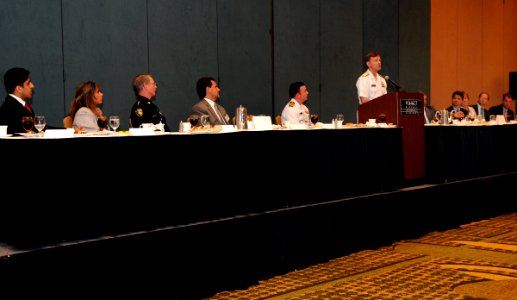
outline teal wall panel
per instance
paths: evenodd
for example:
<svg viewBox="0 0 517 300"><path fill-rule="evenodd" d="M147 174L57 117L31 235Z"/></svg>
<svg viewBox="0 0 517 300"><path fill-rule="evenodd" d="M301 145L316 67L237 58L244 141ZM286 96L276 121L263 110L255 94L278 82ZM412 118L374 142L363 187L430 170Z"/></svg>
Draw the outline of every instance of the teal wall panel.
<svg viewBox="0 0 517 300"><path fill-rule="evenodd" d="M192 105L196 103L199 99L196 92L195 85L198 78L205 76L218 77L217 1L207 0L149 0L149 59L150 71L154 76L158 84L158 92L156 98L156 103L167 118L168 125L173 130L178 130L180 120L185 121L191 110Z"/></svg>
<svg viewBox="0 0 517 300"><path fill-rule="evenodd" d="M418 1L406 0L399 0L399 25L399 50L400 57L399 62L399 83L403 89L410 91L416 91L421 90L430 95L430 21L430 0L422 0ZM431 96L429 98L431 103Z"/></svg>
<svg viewBox="0 0 517 300"><path fill-rule="evenodd" d="M221 102L233 116L235 107L240 104L248 107L250 113L272 115L279 114L288 100L288 85L294 81L305 81L310 92L308 105L312 112L319 113L323 122L329 122L336 113L344 113L347 121L356 122L357 96L355 81L364 70L363 57L370 50L380 51L383 59L382 74L391 76L407 90L429 90L430 13L429 0L414 2L410 0L183 0L66 0L20 1L0 0L0 33L3 40L0 55L0 73L17 64L30 70L36 86L33 105L37 113L46 114L51 125L60 126L74 95L75 86L84 80L94 80L100 83L105 95L104 113L108 115L117 114L123 119L121 129L127 129L129 112L134 99L131 82L136 74L150 72L159 84L156 102L166 117L171 128L176 131L180 120L185 120L198 97L195 91L195 81L202 76L215 76L221 87Z"/></svg>
<svg viewBox="0 0 517 300"><path fill-rule="evenodd" d="M221 89L221 103L233 117L235 113L235 108L241 105L248 107L248 113L256 115L272 115L272 72L270 20L269 0L219 0L218 5L218 53L219 77Z"/></svg>
<svg viewBox="0 0 517 300"><path fill-rule="evenodd" d="M104 94L104 100L103 111L105 115L119 115L121 119L121 129L127 129L131 105L135 100L131 85L133 77L138 73L147 72L148 66L147 16L145 0L91 0L87 1L63 0L63 42L66 108L68 108L75 95L75 87L81 82L91 80L99 83Z"/></svg>
<svg viewBox="0 0 517 300"><path fill-rule="evenodd" d="M0 36L2 40L0 44L0 72L2 76L1 103L6 95L3 83L3 74L12 67L23 67L29 70L35 88L33 98L31 102L35 113L46 116L50 125L61 126L64 109L63 94L63 68L61 22L61 2L57 0L35 1L26 0L20 1L12 1L2 0L0 4Z"/></svg>
<svg viewBox="0 0 517 300"><path fill-rule="evenodd" d="M399 81L399 17L398 0L365 0L363 3L363 56L370 51L374 50L380 52L382 60L382 69L380 73L384 76L388 75L395 81ZM388 83L388 91L394 91L392 86ZM362 69L366 70L365 65Z"/></svg>
<svg viewBox="0 0 517 300"><path fill-rule="evenodd" d="M356 112L358 104L357 91L355 85L358 77L363 71L361 64L363 56L362 29L362 0L352 0L348 1L336 0L321 1L321 100L320 119L324 122L330 122L337 113L344 113L346 122L356 122Z"/></svg>
<svg viewBox="0 0 517 300"><path fill-rule="evenodd" d="M275 114L281 114L282 110L289 100L288 86L293 82L300 81L305 83L309 91L309 99L306 104L310 110L316 112L320 111L321 98L319 89L321 77L320 61L321 57L320 46L320 9L318 0L279 0L273 2L274 40L274 100Z"/></svg>

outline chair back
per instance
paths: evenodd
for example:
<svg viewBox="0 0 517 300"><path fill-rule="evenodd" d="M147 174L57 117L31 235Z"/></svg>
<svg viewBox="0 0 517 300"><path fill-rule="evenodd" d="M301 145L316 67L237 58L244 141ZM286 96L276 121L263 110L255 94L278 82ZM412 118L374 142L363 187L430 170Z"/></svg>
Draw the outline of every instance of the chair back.
<svg viewBox="0 0 517 300"><path fill-rule="evenodd" d="M278 125L282 125L282 120L281 115L276 115L275 118L275 124Z"/></svg>
<svg viewBox="0 0 517 300"><path fill-rule="evenodd" d="M63 120L63 124L64 128L73 128L73 118L70 116L65 116Z"/></svg>

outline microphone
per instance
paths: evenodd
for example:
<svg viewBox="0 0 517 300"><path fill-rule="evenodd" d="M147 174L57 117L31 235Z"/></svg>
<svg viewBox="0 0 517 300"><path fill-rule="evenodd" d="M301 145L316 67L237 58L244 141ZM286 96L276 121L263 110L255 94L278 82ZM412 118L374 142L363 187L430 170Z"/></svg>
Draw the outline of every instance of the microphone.
<svg viewBox="0 0 517 300"><path fill-rule="evenodd" d="M400 90L401 86L395 82L387 75L383 77L394 86L395 86L395 87L397 91Z"/></svg>

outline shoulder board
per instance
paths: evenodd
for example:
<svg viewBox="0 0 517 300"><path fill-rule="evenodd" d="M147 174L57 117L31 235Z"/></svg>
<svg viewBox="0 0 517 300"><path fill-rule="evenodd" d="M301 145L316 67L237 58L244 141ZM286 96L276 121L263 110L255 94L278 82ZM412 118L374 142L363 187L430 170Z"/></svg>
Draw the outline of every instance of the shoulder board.
<svg viewBox="0 0 517 300"><path fill-rule="evenodd" d="M292 101L289 102L289 107L294 107L295 105L296 104Z"/></svg>
<svg viewBox="0 0 517 300"><path fill-rule="evenodd" d="M370 73L366 72L361 75L364 77L366 77L370 75L368 74Z"/></svg>

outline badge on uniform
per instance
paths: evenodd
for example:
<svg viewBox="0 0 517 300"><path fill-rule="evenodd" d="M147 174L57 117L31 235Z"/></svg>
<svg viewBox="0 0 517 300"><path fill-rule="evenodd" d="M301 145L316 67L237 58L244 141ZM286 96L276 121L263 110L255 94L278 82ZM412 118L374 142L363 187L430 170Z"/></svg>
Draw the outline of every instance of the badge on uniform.
<svg viewBox="0 0 517 300"><path fill-rule="evenodd" d="M141 108L137 108L135 111L135 113L138 117L142 117L143 115L143 110Z"/></svg>
<svg viewBox="0 0 517 300"><path fill-rule="evenodd" d="M295 105L296 104L292 101L290 102L289 103L289 107L294 107Z"/></svg>
<svg viewBox="0 0 517 300"><path fill-rule="evenodd" d="M372 84L371 87L376 87L376 84Z"/></svg>

